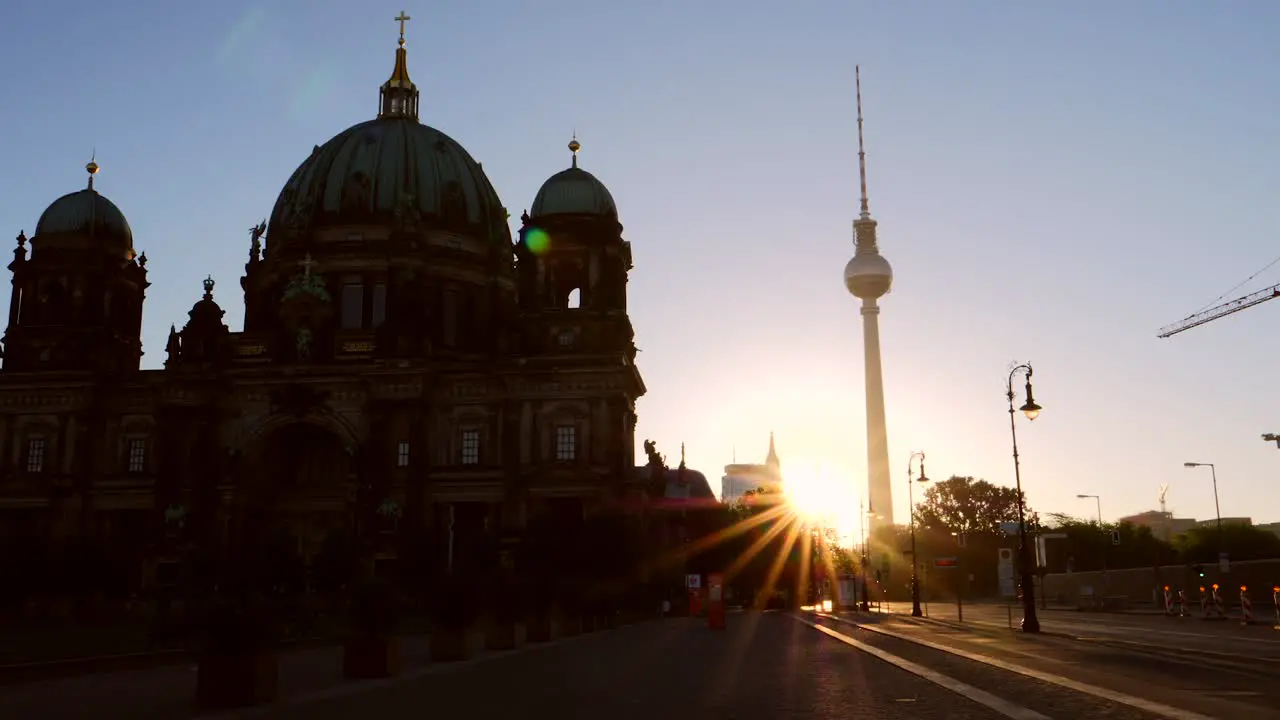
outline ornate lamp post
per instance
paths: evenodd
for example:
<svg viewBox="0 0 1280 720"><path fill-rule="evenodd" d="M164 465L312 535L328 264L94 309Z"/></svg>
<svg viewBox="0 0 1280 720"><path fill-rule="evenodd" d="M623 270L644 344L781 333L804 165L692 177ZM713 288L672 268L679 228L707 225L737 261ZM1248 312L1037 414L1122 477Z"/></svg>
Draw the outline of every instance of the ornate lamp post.
<svg viewBox="0 0 1280 720"><path fill-rule="evenodd" d="M911 552L912 560L911 585L912 617L921 617L923 613L921 609L919 583L918 579L919 561L917 555L915 508L913 496L913 486L915 482L923 483L928 482L924 469L925 452L913 452L909 458L907 472L908 478ZM920 462L920 475L918 479L913 481L912 470L913 463L918 458Z"/></svg>
<svg viewBox="0 0 1280 720"><path fill-rule="evenodd" d="M1042 409L1034 400L1031 381L1033 370L1029 363L1015 365L1010 372L1007 380L1006 391L1010 421L1016 486L1018 497L1019 545L1019 557L1024 613L1021 629L1026 633L1039 633L1040 625L1037 617L1034 596L1034 584L1031 549L1028 539L1025 515L1025 500L1020 479L1019 455L1017 445L1015 417L1013 379L1020 371L1025 372L1025 403L1019 408L1029 420L1034 420Z"/></svg>

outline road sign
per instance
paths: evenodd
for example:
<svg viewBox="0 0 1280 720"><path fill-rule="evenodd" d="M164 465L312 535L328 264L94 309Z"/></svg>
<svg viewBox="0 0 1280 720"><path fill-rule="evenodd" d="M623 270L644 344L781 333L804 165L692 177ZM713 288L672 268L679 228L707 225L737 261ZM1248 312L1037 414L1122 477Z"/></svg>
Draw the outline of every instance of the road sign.
<svg viewBox="0 0 1280 720"><path fill-rule="evenodd" d="M1230 564L1229 555L1226 551L1219 552L1219 571L1223 573L1230 573Z"/></svg>
<svg viewBox="0 0 1280 720"><path fill-rule="evenodd" d="M959 566L958 557L938 557L940 558L935 558L934 565L937 568L954 568Z"/></svg>
<svg viewBox="0 0 1280 720"><path fill-rule="evenodd" d="M1016 585L1014 580L1013 553L1012 549L1008 548L1000 548L998 551L998 573L1001 597L1011 598L1016 597Z"/></svg>
<svg viewBox="0 0 1280 720"><path fill-rule="evenodd" d="M686 587L691 590L695 590L701 588L701 575L697 574L686 574Z"/></svg>

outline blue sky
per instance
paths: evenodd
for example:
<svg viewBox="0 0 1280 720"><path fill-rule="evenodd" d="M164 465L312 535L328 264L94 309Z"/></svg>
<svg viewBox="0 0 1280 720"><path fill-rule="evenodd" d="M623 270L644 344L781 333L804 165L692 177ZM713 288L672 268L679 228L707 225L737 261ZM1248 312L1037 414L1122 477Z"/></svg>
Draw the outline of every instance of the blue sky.
<svg viewBox="0 0 1280 720"><path fill-rule="evenodd" d="M717 482L723 463L762 459L773 428L785 469L844 488L831 501L854 505L865 483L861 336L857 306L840 282L858 202L853 67L862 65L871 204L896 280L881 317L892 473L898 517L905 517L905 468L911 450L927 451L930 475L966 474L1013 484L1003 385L1011 360L1032 360L1044 414L1020 430L1024 484L1036 508L1094 514L1076 493L1100 493L1107 518L1154 507L1159 484L1168 483L1171 510L1205 519L1214 513L1208 474L1182 469L1184 460L1218 463L1223 514L1280 521L1280 451L1258 437L1280 429L1272 364L1280 303L1263 305L1164 341L1154 331L1201 307L1280 255L1273 196L1280 184L1278 4L1267 2L917 2L654 0L648 3L445 1L408 5L410 70L422 93L423 120L457 138L483 165L513 216L529 205L542 179L567 166L569 133L578 130L582 164L611 187L635 255L630 304L650 394L641 401L639 433L673 456L686 441L690 462ZM326 2L119 3L9 1L0 28L0 138L4 159L0 222L13 237L59 195L84 187L83 167L94 147L103 169L96 186L126 212L152 272L143 328L147 368L160 366L168 325L182 322L210 272L233 331L243 322L238 287L252 225L269 213L282 184L315 145L376 113L377 88L390 72L400 5ZM1280 282L1280 265L1236 293Z"/></svg>

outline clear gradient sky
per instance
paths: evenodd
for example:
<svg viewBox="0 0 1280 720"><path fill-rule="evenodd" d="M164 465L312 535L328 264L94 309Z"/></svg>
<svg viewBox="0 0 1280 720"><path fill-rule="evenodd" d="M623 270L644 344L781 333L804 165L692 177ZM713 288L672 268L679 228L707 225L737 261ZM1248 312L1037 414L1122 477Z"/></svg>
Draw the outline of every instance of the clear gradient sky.
<svg viewBox="0 0 1280 720"><path fill-rule="evenodd" d="M457 139L481 162L514 217L529 205L542 179L567 166L569 133L578 130L582 165L610 185L635 254L630 305L649 394L641 402L637 443L649 436L673 459L681 441L715 488L736 444L738 461L762 461L773 428L785 469L843 483L852 506L866 487L860 317L841 280L857 206L854 64L862 65L871 204L896 281L880 316L896 516L906 517L905 470L910 450L926 450L930 476L967 475L1013 484L1003 385L1011 360L1033 361L1042 418L1020 427L1024 483L1033 507L1092 516L1095 507L1076 493L1099 493L1107 519L1155 507L1158 485L1169 483L1169 507L1181 516L1213 517L1209 473L1182 469L1184 460L1218 463L1223 514L1280 521L1280 450L1258 438L1280 429L1274 362L1280 301L1161 341L1155 330L1203 306L1280 255L1275 196L1280 187L1279 3L1170 0L1059 3L652 0L648 2L437 0L408 5L410 70L422 93L423 120ZM145 367L160 367L168 324L182 322L210 272L233 331L243 324L238 282L248 251L248 228L268 214L283 183L315 145L376 113L377 87L391 72L399 4L309 0L196 3L7 0L0 18L1 225L11 239L59 195L82 188L91 150L103 168L96 187L122 207L151 263L144 325ZM1280 282L1279 265L1231 295Z"/></svg>

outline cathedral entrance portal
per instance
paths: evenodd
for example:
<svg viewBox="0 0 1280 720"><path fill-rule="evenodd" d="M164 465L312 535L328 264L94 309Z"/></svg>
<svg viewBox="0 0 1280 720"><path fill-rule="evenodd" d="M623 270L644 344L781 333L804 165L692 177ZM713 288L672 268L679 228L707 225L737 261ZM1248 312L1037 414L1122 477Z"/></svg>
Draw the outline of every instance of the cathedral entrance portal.
<svg viewBox="0 0 1280 720"><path fill-rule="evenodd" d="M254 465L257 470L253 479L260 502L255 503L262 514L268 537L278 542L286 538L295 545L294 550L304 560L318 553L328 535L352 531L355 485L351 477L352 458L340 437L328 429L312 423L298 422L281 427L264 436L255 450Z"/></svg>

